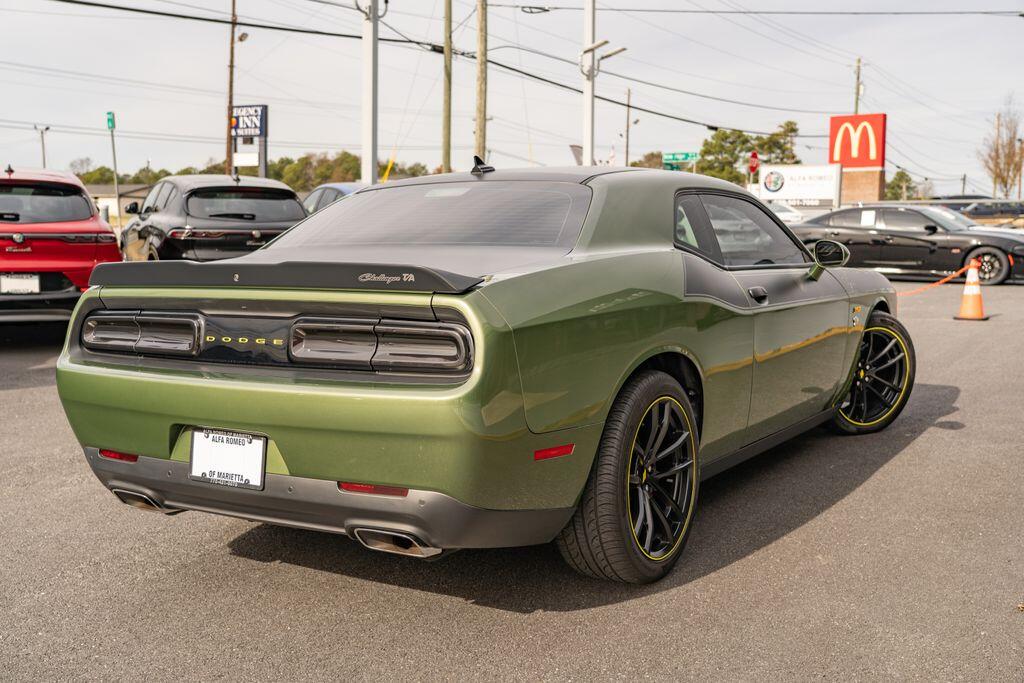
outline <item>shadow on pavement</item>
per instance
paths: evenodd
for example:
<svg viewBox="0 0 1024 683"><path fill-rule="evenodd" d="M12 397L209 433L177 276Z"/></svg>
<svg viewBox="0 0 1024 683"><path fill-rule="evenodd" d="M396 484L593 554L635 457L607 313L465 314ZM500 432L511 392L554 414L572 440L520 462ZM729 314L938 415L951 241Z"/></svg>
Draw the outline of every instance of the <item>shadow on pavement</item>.
<svg viewBox="0 0 1024 683"><path fill-rule="evenodd" d="M959 387L919 384L902 416L886 432L860 437L839 437L822 428L803 435L704 483L696 524L681 561L667 578L654 585L636 587L592 580L569 571L552 545L513 549L462 551L432 563L372 552L340 536L264 525L256 526L229 542L234 555L262 562L282 562L377 583L458 597L479 605L520 613L578 610L630 600L685 584L734 563L802 526L847 496L929 428L960 429L962 423L942 419L956 412Z"/></svg>
<svg viewBox="0 0 1024 683"><path fill-rule="evenodd" d="M0 390L31 388L55 384L55 360L63 346L67 326L66 322L47 322L0 325L0 386Z"/></svg>

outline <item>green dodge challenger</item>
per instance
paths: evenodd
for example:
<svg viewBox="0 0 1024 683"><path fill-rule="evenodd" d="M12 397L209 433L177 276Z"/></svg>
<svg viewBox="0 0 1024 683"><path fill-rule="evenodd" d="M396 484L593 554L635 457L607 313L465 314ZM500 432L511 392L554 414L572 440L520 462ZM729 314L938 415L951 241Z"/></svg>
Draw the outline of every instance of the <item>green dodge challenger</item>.
<svg viewBox="0 0 1024 683"><path fill-rule="evenodd" d="M211 263L169 262L100 264L77 308L57 370L61 402L92 470L123 503L168 514L195 510L348 535L370 549L429 559L450 550L556 543L569 565L586 575L624 582L646 583L663 577L679 558L693 523L700 481L823 422L842 433L861 434L886 428L902 410L913 387L915 360L911 338L896 318L895 292L881 274L842 267L849 253L838 242L820 241L809 251L761 203L729 183L685 173L641 169L589 168L496 171L479 163L471 173L434 176L369 187L309 217L265 247L241 258Z"/></svg>

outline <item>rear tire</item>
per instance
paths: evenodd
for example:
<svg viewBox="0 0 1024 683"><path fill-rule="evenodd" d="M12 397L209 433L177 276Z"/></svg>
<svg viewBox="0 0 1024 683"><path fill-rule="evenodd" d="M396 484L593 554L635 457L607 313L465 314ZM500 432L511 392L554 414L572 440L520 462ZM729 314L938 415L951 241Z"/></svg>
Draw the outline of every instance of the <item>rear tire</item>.
<svg viewBox="0 0 1024 683"><path fill-rule="evenodd" d="M981 264L978 271L980 284L985 285L998 285L1006 280L1010 272L1009 260L1006 254L996 247L979 247L969 253L965 262L969 264L972 259L977 259Z"/></svg>
<svg viewBox="0 0 1024 683"><path fill-rule="evenodd" d="M839 403L832 425L842 434L865 434L880 431L890 425L905 407L913 388L916 369L916 355L909 333L896 318L888 314L876 311L868 319L854 365L848 392Z"/></svg>
<svg viewBox="0 0 1024 683"><path fill-rule="evenodd" d="M698 437L693 411L684 389L670 376L659 371L647 371L630 380L617 397L608 417L589 480L586 485L574 516L555 541L565 561L579 573L602 579L637 584L653 582L665 576L679 559L692 527L699 485Z"/></svg>

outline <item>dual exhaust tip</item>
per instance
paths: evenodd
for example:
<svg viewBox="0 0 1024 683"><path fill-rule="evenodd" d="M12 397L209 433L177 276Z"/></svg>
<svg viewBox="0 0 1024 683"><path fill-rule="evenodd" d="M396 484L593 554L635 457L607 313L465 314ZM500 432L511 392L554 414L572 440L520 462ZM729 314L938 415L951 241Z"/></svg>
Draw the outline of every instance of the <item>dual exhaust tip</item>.
<svg viewBox="0 0 1024 683"><path fill-rule="evenodd" d="M412 534L392 530L358 527L351 532L363 546L371 550L424 559L434 558L442 554L443 550L426 544ZM176 508L169 508L159 503L145 493L116 488L111 490L120 501L135 508L171 515L184 511Z"/></svg>

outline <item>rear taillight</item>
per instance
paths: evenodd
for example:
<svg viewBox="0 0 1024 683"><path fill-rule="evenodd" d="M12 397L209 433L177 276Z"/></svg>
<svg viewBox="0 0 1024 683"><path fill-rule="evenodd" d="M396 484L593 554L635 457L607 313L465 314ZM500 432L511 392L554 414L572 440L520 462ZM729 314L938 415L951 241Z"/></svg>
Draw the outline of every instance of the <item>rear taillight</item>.
<svg viewBox="0 0 1024 683"><path fill-rule="evenodd" d="M122 314L110 315L96 314L86 319L83 325L81 337L83 346L91 350L148 353L163 355L188 356L198 353L202 326L200 319L192 315Z"/></svg>
<svg viewBox="0 0 1024 683"><path fill-rule="evenodd" d="M294 362L328 365L346 368L394 372L463 373L471 369L473 357L471 332L462 324L443 322L412 322L385 320L375 323L367 321L318 319L301 319L292 326L290 356Z"/></svg>
<svg viewBox="0 0 1024 683"><path fill-rule="evenodd" d="M117 242L117 237L112 233L101 233L96 235L96 241L99 243L111 244Z"/></svg>
<svg viewBox="0 0 1024 683"><path fill-rule="evenodd" d="M338 482L338 489L349 492L401 497L406 497L408 494L408 488L352 482Z"/></svg>
<svg viewBox="0 0 1024 683"><path fill-rule="evenodd" d="M106 459L117 460L127 462L137 462L139 456L135 454L124 453L122 452L104 449L100 449L99 454Z"/></svg>

